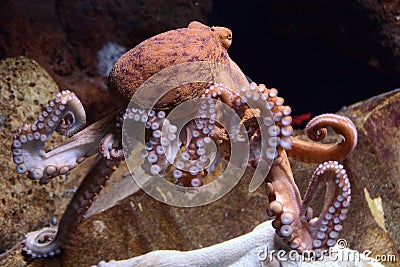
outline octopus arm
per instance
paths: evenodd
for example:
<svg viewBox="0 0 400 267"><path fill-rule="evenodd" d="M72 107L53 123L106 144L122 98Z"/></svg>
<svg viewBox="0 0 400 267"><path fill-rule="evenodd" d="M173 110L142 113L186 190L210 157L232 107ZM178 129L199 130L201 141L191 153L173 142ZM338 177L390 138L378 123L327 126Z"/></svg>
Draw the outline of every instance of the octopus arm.
<svg viewBox="0 0 400 267"><path fill-rule="evenodd" d="M313 141L305 141L291 136L292 142L292 148L287 151L289 157L306 162L317 162L333 160L340 160L350 153L355 147L357 143L357 130L353 122L349 118L334 114L324 114L314 118L307 124L306 131L307 136ZM327 133L326 127L331 127L337 134L341 136L342 141L335 144L325 144L317 143L326 137Z"/></svg>
<svg viewBox="0 0 400 267"><path fill-rule="evenodd" d="M21 174L28 172L28 177L32 179L40 179L41 183L47 183L50 179L59 175L65 174L74 168L86 158L98 152L98 145L105 134L110 130L111 120L114 119L114 115L106 118L84 129L65 141L65 142L53 150L45 151L46 142L55 131L67 136L76 132L84 126L86 119L85 113L81 103L74 93L67 91L63 91L56 96L43 111L36 122L31 125L25 124L14 138L12 146L13 157L17 172Z"/></svg>
<svg viewBox="0 0 400 267"><path fill-rule="evenodd" d="M285 245L300 252L313 250L317 258L321 256L323 251L335 245L339 235L343 228L342 223L347 217L347 213L351 198L351 192L349 179L343 166L336 161L329 161L319 165L316 169L311 179L303 200L301 200L299 190L295 184L288 159L284 150L279 151L280 163L272 166L269 175L269 182L267 183L268 195L270 203L267 212L269 216L276 216L272 224L276 230L277 234L282 240ZM326 182L326 192L322 210L319 216L311 219L312 215L312 210L310 206L311 201L315 193L319 183L324 178ZM330 172L334 175L329 176Z"/></svg>
<svg viewBox="0 0 400 267"><path fill-rule="evenodd" d="M41 258L52 257L60 253L62 249L72 241L78 226L82 222L87 211L90 207L95 197L101 190L105 186L111 175L120 162L106 159L101 155L99 154L94 161L89 171L82 180L82 182L74 196L67 207L65 212L60 222L58 229L54 227L47 227L37 231L28 233L26 236L25 245L24 252L34 258Z"/></svg>

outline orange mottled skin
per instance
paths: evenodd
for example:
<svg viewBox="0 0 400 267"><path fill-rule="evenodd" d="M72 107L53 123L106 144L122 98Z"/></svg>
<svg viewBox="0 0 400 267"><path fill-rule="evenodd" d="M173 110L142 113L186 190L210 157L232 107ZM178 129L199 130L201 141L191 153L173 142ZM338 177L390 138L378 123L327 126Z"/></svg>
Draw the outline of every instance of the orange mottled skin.
<svg viewBox="0 0 400 267"><path fill-rule="evenodd" d="M227 52L232 40L232 32L228 28L220 27L209 27L193 20L186 28L177 29L165 32L150 38L144 41L124 54L115 64L110 73L108 80L108 87L113 100L118 105L122 107L126 105L136 91L138 87L150 77L164 69L182 63L200 61L204 61L222 64L229 66L234 69L240 70L236 64L231 60ZM200 96L204 88L210 85L198 82L182 85L167 93L157 104L155 108L170 108L190 98L196 97Z"/></svg>

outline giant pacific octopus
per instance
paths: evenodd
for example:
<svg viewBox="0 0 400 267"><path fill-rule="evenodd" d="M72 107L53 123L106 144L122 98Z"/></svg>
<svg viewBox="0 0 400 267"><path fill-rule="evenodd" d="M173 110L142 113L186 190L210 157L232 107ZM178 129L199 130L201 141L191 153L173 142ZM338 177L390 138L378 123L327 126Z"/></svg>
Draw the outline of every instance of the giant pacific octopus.
<svg viewBox="0 0 400 267"><path fill-rule="evenodd" d="M231 60L227 52L232 40L232 31L223 27L209 27L198 22L191 22L188 27L165 32L145 40L122 56L115 64L108 77L108 90L120 110L85 128L86 115L83 106L74 93L67 90L58 93L38 117L35 123L21 126L12 143L12 153L18 174L27 173L30 179L39 180L41 184L46 184L53 178L67 173L92 155L97 154L93 164L69 204L57 228L49 227L27 234L24 251L33 258L50 257L58 254L70 244L78 227L95 198L119 164L128 156L130 150L124 150L122 143L123 123L137 124L145 129L145 141L143 155L143 167L149 175L158 174L183 187L200 187L205 183L206 177L213 174L222 156L229 160L229 143L248 140L250 149L247 166L254 169L262 161L272 162L266 181L269 203L266 214L276 217L272 225L288 248L300 251L313 250L318 255L335 244L346 218L351 196L350 182L342 165L337 162L353 150L357 142L357 133L354 125L348 118L333 114L320 115L311 120L306 127L306 132L311 141L303 141L292 136L291 117L291 107L283 105L285 100L279 96L276 89L249 82L238 66ZM164 69L181 64L204 61L211 66L224 66L238 74L232 79L212 79L208 82L198 81L179 85L165 95L150 109L127 107L135 92L144 82ZM321 163L316 169L303 200L294 181L288 157L301 161ZM199 115L184 126L180 133L177 128L167 117L173 108L188 99L198 99L195 112ZM218 122L220 106L210 100L219 100L239 115L246 130L247 138L226 130ZM326 196L320 216L314 218L309 205L318 183L327 172L333 172L333 176L326 176ZM52 151L45 151L45 144L54 132L71 137ZM340 142L332 144L319 143L327 134L326 127L331 127L341 138ZM214 141L220 151L214 159L209 157L208 145ZM271 113L266 115L250 105L250 101L265 108ZM239 90L231 90L235 83L241 84ZM166 159L167 154L173 158L173 164ZM262 137L267 138L263 147ZM178 149L170 147L178 143ZM167 130L168 135L163 135L163 131Z"/></svg>

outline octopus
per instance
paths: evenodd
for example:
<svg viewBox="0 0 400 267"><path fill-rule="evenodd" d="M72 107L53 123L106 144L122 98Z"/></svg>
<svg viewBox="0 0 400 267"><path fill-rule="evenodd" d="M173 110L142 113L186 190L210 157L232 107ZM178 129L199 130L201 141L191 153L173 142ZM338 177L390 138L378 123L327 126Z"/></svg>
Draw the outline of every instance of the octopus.
<svg viewBox="0 0 400 267"><path fill-rule="evenodd" d="M35 123L22 125L12 142L12 153L17 172L45 185L53 178L67 173L91 156L96 155L93 163L66 209L58 227L47 227L27 234L23 251L33 258L54 257L71 244L77 229L94 200L121 162L127 159L134 148L122 140L130 137L124 126L144 129L144 147L141 156L143 170L151 176L159 175L178 187L187 188L200 188L210 182L207 177L218 176L216 166L232 158L230 148L234 143L245 144L249 152L245 167L256 169L260 165L270 163L265 179L269 202L267 210L268 216L275 217L273 224L277 234L288 249L300 251L314 251L318 256L335 244L343 227L342 222L346 219L351 197L350 181L345 169L338 161L350 153L357 144L357 130L349 118L333 114L324 114L311 119L305 130L310 140L301 140L293 136L291 109L278 94L276 89L249 81L227 52L232 40L232 32L226 27L210 27L194 21L185 28L168 31L147 39L126 53L116 62L109 75L108 90L119 110L86 127L86 114L81 102L74 93L67 90L59 92L53 100L49 101ZM320 163L310 180L309 186L303 199L294 180L288 157L301 161ZM182 113L194 113L195 117L184 125L180 131L169 116L181 103L195 99L189 109L183 109ZM318 184L323 178L326 183L326 192L324 204L319 216L314 218L310 204ZM180 65L179 72L173 71L162 77L162 82L153 79L153 92L145 91L144 95L136 96L139 90L145 83L165 70ZM64 143L52 150L46 150L46 142L55 132L69 137ZM341 142L325 144L320 142L326 137L328 126L339 135ZM157 99L151 99L158 87L171 82L177 85ZM222 117L230 121L230 115L225 112L227 108L237 114L240 120L225 127L220 122ZM193 79L181 81L199 74L208 79ZM153 104L150 109L144 103L150 99ZM212 143L217 148L212 155Z"/></svg>

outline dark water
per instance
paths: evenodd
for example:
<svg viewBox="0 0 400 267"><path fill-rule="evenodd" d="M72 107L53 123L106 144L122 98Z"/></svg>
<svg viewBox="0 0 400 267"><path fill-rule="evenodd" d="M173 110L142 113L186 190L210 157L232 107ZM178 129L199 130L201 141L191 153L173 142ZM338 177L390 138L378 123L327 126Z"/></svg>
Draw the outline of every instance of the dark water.
<svg viewBox="0 0 400 267"><path fill-rule="evenodd" d="M284 97L286 103L292 107L294 114L301 114L310 112L314 115L329 112L334 112L347 105L393 89L399 86L399 81L393 77L378 70L359 60L350 59L322 38L318 36L303 38L289 38L274 33L269 29L266 17L269 11L268 1L239 1L217 0L214 3L214 11L210 25L219 25L226 26L233 30L233 44L228 52L232 58L251 79L258 83L264 83L269 87L276 87L279 91L280 96ZM282 12L282 16L288 15Z"/></svg>

